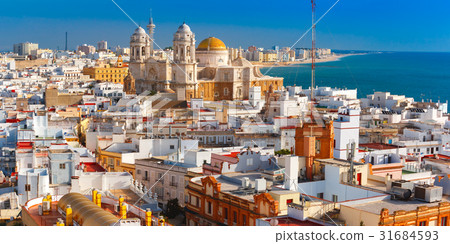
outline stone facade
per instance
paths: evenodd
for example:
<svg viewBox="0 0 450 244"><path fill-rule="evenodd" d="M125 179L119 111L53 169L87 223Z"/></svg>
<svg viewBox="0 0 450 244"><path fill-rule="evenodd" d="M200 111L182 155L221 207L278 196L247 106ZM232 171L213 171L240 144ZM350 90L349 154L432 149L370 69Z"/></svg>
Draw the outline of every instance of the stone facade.
<svg viewBox="0 0 450 244"><path fill-rule="evenodd" d="M239 56L233 59L230 54L229 50L222 41L214 37L210 37L202 41L196 49L195 44L195 35L187 24L183 23L174 35L173 42L173 59L153 56L153 48L150 44L153 34L154 26L151 22L150 35L146 33L144 29L140 27L136 29L130 40L131 52L129 68L136 80L136 92L139 94L145 91L175 92L178 100L189 100L193 98L201 98L212 101L227 100L237 100L248 99L250 87L260 86L262 97L271 86L275 90L281 89L283 85L283 78L271 77L262 74L257 66L253 66L250 62Z"/></svg>

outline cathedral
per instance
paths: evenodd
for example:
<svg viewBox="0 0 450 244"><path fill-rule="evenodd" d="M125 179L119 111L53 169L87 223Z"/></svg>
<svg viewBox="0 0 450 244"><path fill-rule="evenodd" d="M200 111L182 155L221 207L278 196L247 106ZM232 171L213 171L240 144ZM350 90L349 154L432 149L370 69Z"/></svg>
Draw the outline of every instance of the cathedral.
<svg viewBox="0 0 450 244"><path fill-rule="evenodd" d="M153 38L155 26L151 17L147 27L148 33L141 27L137 28L130 38L130 59L129 68L130 72L124 81L125 92L139 94L145 91L153 91L169 93L173 93L177 100L189 100L193 98L202 98L209 101L230 100L241 100L248 99L250 87L259 86L263 97L268 89L279 90L283 85L283 78L266 76L261 73L258 67L253 65L239 55L233 57L232 53L220 39L213 37L206 38L196 47L195 35L187 24L183 23L176 31L173 38L173 57L162 57L155 55L153 47Z"/></svg>

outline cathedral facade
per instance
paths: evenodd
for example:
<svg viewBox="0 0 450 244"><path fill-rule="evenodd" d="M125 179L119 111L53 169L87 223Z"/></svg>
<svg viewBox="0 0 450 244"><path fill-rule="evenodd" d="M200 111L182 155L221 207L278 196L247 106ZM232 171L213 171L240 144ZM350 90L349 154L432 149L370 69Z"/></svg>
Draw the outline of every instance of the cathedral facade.
<svg viewBox="0 0 450 244"><path fill-rule="evenodd" d="M135 90L139 94L145 91L153 91L171 93L175 93L177 100L189 100L193 98L201 98L212 101L227 100L241 100L248 99L250 86L261 86L262 97L271 88L275 90L281 89L283 85L283 78L266 76L261 73L259 68L240 56L233 59L228 49L220 39L213 37L206 38L196 47L195 35L187 24L183 23L174 34L173 41L173 57L164 58L154 55L153 44L153 37L155 26L151 18L148 27L149 34L141 27L137 28L131 37L130 44L130 59L129 68L133 78L134 87L126 83L125 86Z"/></svg>

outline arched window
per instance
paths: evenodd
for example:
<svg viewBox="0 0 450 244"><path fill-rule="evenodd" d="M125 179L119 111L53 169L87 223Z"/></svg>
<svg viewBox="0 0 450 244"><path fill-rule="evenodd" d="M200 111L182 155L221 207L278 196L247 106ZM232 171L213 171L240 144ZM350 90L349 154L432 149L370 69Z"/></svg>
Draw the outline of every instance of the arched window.
<svg viewBox="0 0 450 244"><path fill-rule="evenodd" d="M145 47L142 47L142 52L141 52L144 57L145 54Z"/></svg>

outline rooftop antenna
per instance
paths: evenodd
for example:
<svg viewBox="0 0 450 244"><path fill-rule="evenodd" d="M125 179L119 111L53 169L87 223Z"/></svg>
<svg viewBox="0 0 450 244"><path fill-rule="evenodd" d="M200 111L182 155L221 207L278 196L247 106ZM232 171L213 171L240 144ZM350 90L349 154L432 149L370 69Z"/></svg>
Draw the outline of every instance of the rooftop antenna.
<svg viewBox="0 0 450 244"><path fill-rule="evenodd" d="M68 44L68 34L66 31L65 36L65 51L67 51L67 50L68 46L67 48Z"/></svg>
<svg viewBox="0 0 450 244"><path fill-rule="evenodd" d="M312 10L312 30L311 28L312 34L312 38L311 57L311 75L310 104L310 122L313 123L314 119L313 113L314 105L314 96L315 76L315 0L311 0Z"/></svg>

